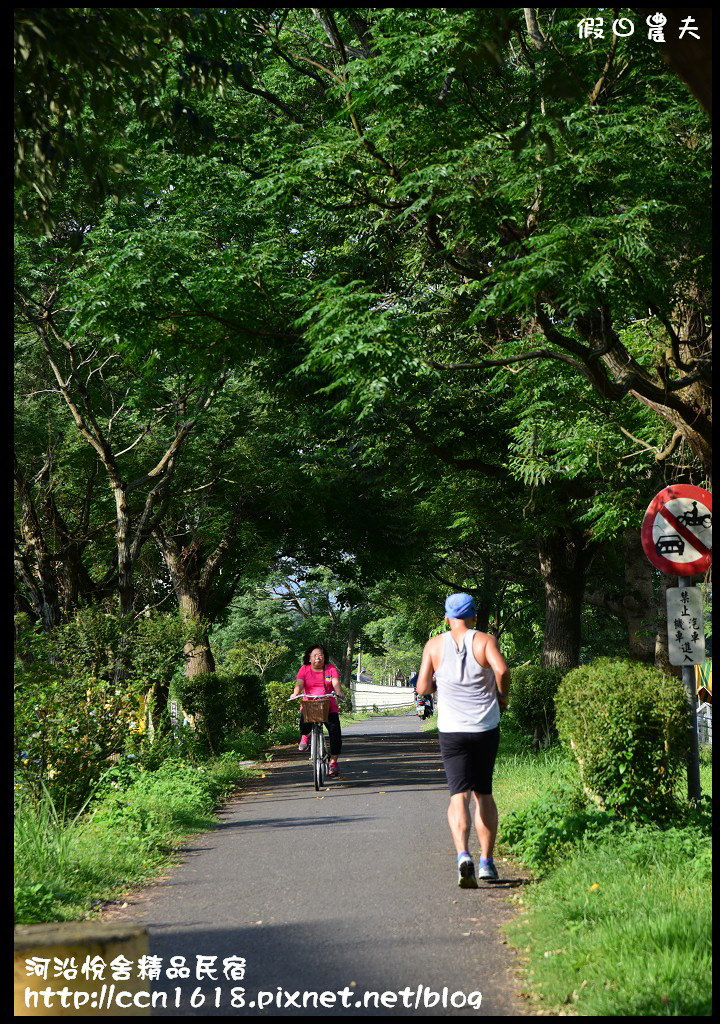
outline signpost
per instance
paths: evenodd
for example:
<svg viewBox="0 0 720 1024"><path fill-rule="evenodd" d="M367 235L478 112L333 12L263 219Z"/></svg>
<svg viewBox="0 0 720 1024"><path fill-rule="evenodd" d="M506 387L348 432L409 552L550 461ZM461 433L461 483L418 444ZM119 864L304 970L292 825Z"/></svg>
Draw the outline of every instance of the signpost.
<svg viewBox="0 0 720 1024"><path fill-rule="evenodd" d="M682 666L701 664L705 659L705 643L702 592L695 587L688 586L666 589L669 661L671 665Z"/></svg>
<svg viewBox="0 0 720 1024"><path fill-rule="evenodd" d="M682 675L691 712L691 743L688 767L688 799L700 799L699 758L697 724L697 698L695 686L694 665L705 661L705 646L702 610L702 595L693 587L693 577L708 570L712 561L712 495L703 489L690 485L671 485L658 493L650 504L644 518L641 531L642 546L649 560L664 573L678 576L678 588L669 588L667 594L669 655L671 664L682 666Z"/></svg>
<svg viewBox="0 0 720 1024"><path fill-rule="evenodd" d="M686 577L702 574L710 567L712 560L712 497L710 493L697 487L689 485L672 485L659 492L650 504L644 518L641 531L642 546L647 556L654 565L664 573Z"/></svg>

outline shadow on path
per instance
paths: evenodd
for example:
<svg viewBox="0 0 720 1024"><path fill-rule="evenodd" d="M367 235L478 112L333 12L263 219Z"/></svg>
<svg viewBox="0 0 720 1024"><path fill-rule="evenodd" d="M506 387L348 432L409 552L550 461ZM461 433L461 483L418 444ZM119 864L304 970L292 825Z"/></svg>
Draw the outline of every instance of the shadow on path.
<svg viewBox="0 0 720 1024"><path fill-rule="evenodd" d="M478 1016L478 1008L466 1004L472 990L476 1004L481 990L446 988L424 966L432 952L433 931L421 938L408 935L400 955L395 934L358 935L347 919L310 920L302 927L271 924L250 928L223 928L201 921L186 933L176 928L153 935L152 952L166 960L191 947L199 956L216 957L217 977L211 978L153 982L154 993L166 992L167 1005L163 1008L160 995L153 1016L254 1016ZM244 978L233 980L223 977L223 959L240 956L246 960ZM458 935L453 941L455 958L467 958L467 940ZM389 987L388 966L395 965L396 987ZM497 1015L510 1015L510 1009L496 1005L493 1009ZM450 1005L450 996L456 991L455 1006ZM319 1002L321 992L326 994L324 1006ZM155 927L162 929L168 926L160 920ZM487 1005L479 1012L492 1012Z"/></svg>
<svg viewBox="0 0 720 1024"><path fill-rule="evenodd" d="M365 788L381 786L387 788L428 786L444 788L445 780L437 739L433 736L388 734L387 736L353 736L345 738L339 764L340 778L326 782L328 790L342 787ZM280 798L287 787L298 786L313 789L311 766L307 754L291 750L282 752L281 758L272 766L271 789L274 800ZM243 785L243 795L266 790L268 779L254 779Z"/></svg>

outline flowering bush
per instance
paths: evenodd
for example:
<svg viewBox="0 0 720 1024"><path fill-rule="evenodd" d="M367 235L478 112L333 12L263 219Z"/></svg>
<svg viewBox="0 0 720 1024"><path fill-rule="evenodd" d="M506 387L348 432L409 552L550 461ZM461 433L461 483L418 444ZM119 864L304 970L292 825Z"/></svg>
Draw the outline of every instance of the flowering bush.
<svg viewBox="0 0 720 1024"><path fill-rule="evenodd" d="M108 756L123 752L127 736L138 727L138 691L132 686L117 686L106 680L89 675L65 676L52 666L32 665L32 671L20 670L16 676L15 769L32 786L44 780L55 802L74 810L82 803L99 777L108 767Z"/></svg>
<svg viewBox="0 0 720 1024"><path fill-rule="evenodd" d="M47 635L19 617L15 685L15 769L26 788L37 791L43 782L57 805L74 811L88 798L101 775L111 767L111 756L124 754L129 740L143 730L143 697L151 687L168 682L175 668L182 666L183 633L177 619L170 616L135 619L113 615L98 607L79 612L75 618Z"/></svg>

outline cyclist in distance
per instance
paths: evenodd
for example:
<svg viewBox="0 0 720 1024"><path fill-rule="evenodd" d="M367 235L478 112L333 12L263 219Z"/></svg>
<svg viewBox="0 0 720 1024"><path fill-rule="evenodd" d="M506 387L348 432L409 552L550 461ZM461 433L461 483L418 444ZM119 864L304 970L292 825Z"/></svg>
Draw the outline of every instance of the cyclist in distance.
<svg viewBox="0 0 720 1024"><path fill-rule="evenodd" d="M334 693L329 702L329 719L327 725L330 743L330 761L328 777L337 777L339 773L338 760L342 747L342 737L337 700L335 695L342 698L344 694L341 687L338 670L329 660L327 652L322 644L314 644L306 649L303 659L303 664L298 673L292 696L295 697L303 693L309 696L318 696L328 693ZM304 721L304 717L301 711L300 718L300 728L301 736L298 749L302 752L308 750L308 740L312 726Z"/></svg>

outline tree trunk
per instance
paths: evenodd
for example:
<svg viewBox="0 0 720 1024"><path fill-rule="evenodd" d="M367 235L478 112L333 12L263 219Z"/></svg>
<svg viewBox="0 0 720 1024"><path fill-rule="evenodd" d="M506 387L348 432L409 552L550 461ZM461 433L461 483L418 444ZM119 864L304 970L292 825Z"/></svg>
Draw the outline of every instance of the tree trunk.
<svg viewBox="0 0 720 1024"><path fill-rule="evenodd" d="M215 664L206 628L201 623L203 612L203 604L201 595L190 590L179 590L178 596L180 610L183 622L193 626L197 630L192 638L188 640L184 646L184 650L186 661L186 673L188 677L204 673L211 673L215 671Z"/></svg>
<svg viewBox="0 0 720 1024"><path fill-rule="evenodd" d="M653 587L654 570L642 548L639 531L634 527L627 527L624 533L625 590L622 602L627 627L630 658L653 664L655 658L656 602Z"/></svg>
<svg viewBox="0 0 720 1024"><path fill-rule="evenodd" d="M145 712L146 732L152 743L158 734L162 734L162 713L168 708L169 692L169 681L164 681L153 683L146 693L145 698Z"/></svg>
<svg viewBox="0 0 720 1024"><path fill-rule="evenodd" d="M586 572L586 545L582 532L573 527L559 529L541 537L538 546L540 570L545 590L546 619L543 650L541 662L543 666L560 668L566 672L578 665L581 639L581 612Z"/></svg>
<svg viewBox="0 0 720 1024"><path fill-rule="evenodd" d="M341 668L341 686L345 689L349 689L351 681L354 649L357 633L351 628L348 633L345 654Z"/></svg>
<svg viewBox="0 0 720 1024"><path fill-rule="evenodd" d="M126 492L123 483L114 480L112 484L116 505L116 543L118 559L118 587L120 599L120 611L122 615L128 614L133 610L134 600L134 589L132 579L132 566L130 538L130 518Z"/></svg>
<svg viewBox="0 0 720 1024"><path fill-rule="evenodd" d="M186 664L186 675L190 677L216 671L206 627L201 624L206 611L209 585L203 586L201 582L201 563L199 545L194 540L186 546L181 546L161 529L156 528L154 535L168 569L177 599L182 620L193 628L194 634L184 645Z"/></svg>
<svg viewBox="0 0 720 1024"><path fill-rule="evenodd" d="M192 626L197 631L183 646L186 664L185 671L188 677L215 672L215 664L206 629L201 624L203 607L200 595L179 585L174 586L178 597L180 611L183 622ZM201 716L183 711L193 729L197 729L201 722ZM215 753L214 742L207 729L205 730L211 751Z"/></svg>
<svg viewBox="0 0 720 1024"><path fill-rule="evenodd" d="M477 613L476 628L482 632L488 632L490 627L491 605L491 599L485 596L480 596L476 602Z"/></svg>
<svg viewBox="0 0 720 1024"><path fill-rule="evenodd" d="M24 552L17 551L15 561L19 577L27 588L29 592L28 596L36 608L44 630L50 632L61 620L58 582L53 555L45 539L38 514L27 482L16 457L14 463L14 478L21 506L20 533L25 548Z"/></svg>

